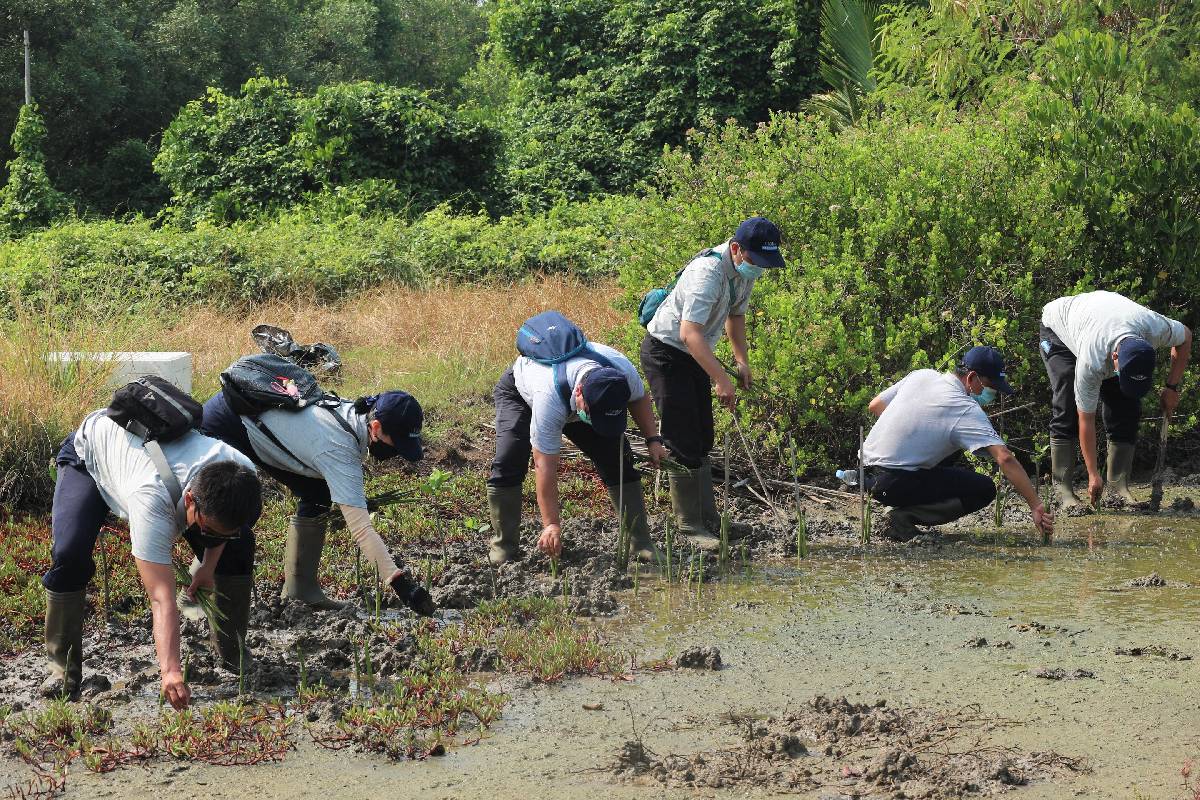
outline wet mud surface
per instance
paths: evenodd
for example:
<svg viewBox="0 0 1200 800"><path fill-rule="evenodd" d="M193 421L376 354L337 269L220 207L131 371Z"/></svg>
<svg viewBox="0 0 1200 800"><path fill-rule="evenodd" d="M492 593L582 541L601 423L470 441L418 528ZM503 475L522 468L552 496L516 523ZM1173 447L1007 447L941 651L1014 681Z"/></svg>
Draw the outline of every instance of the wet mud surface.
<svg viewBox="0 0 1200 800"><path fill-rule="evenodd" d="M812 798L971 796L1016 791L1023 797L1174 797L1182 763L1200 754L1200 716L1194 654L1200 648L1199 525L1191 512L1156 515L1104 512L1061 521L1052 547L1038 547L1023 504L1013 501L996 529L991 509L903 545L876 538L865 551L858 543L858 522L836 503L807 505L810 557L797 562L794 527L756 504L739 509L758 529L731 552L724 573L717 557L677 547L673 584L645 568L626 575L615 564L616 533L609 520L577 519L564 526L565 554L555 566L532 549L533 528L523 531L526 558L495 570L485 563L485 537L404 553L411 564L423 556L440 565L427 579L441 610L435 626L451 623L483 601L499 597L553 597L598 625L605 639L641 667L622 680L587 678L547 687L500 670L498 653L478 646L455 654L455 664L512 698L500 721L476 746L452 748L440 760L392 762L375 754L328 750L301 736L278 762L246 768L170 762L98 775L72 767L67 797L118 797L161 791L201 792L212 797L293 796L530 797L553 788L559 797L732 796L790 793ZM183 641L191 681L201 704L244 693L288 698L302 677L349 693L357 651L370 648L376 677L385 682L417 663L422 622L385 595L378 608L392 624L384 636L369 623L376 606L370 588L345 610L325 613L277 597L278 585L259 583L251 624L252 665L241 678L215 665L202 619L184 622ZM155 712L158 677L147 618L88 632L84 697L112 710L121 726ZM39 707L42 657L30 652L2 663L0 702L18 709ZM343 708L335 701L306 710L319 722L335 722ZM22 763L0 760L0 787L23 778Z"/></svg>

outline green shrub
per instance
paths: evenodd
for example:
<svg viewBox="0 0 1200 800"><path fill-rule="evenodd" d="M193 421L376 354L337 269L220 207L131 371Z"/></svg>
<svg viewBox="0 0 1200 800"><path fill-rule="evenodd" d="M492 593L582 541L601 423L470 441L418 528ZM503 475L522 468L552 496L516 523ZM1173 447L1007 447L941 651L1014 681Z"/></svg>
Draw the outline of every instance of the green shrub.
<svg viewBox="0 0 1200 800"><path fill-rule="evenodd" d="M769 447L783 434L796 434L806 466L822 468L852 458L867 403L876 392L915 367L947 367L967 347L983 341L1005 349L1020 399L1039 401L1039 409L1009 420L1008 431L1021 436L1043 427L1048 388L1036 345L1041 306L1058 295L1096 288L1117 290L1190 322L1191 283L1183 296L1155 292L1157 268L1153 258L1112 271L1098 271L1094 261L1113 237L1142 241L1166 221L1159 217L1125 216L1122 230L1098 232L1089 224L1093 209L1060 192L1061 182L1073 174L1062 161L1031 156L1028 122L1017 113L1001 118L968 117L936 125L886 117L837 134L811 120L782 115L752 134L732 126L698 135L693 147L699 156L676 151L664 164L662 193L642 210L641 225L646 246L635 247L621 275L630 309L644 290L665 283L696 249L728 239L742 218L760 212L776 221L785 233L788 268L758 281L749 321L751 362L768 392L744 405L744 414L764 432ZM641 331L633 324L628 343Z"/></svg>
<svg viewBox="0 0 1200 800"><path fill-rule="evenodd" d="M0 190L0 238L21 236L31 231L47 227L56 220L70 213L70 202L52 186L45 170L43 148L46 136L46 128L35 105L26 104L21 107L11 141L15 156L7 165L8 176L6 184Z"/></svg>
<svg viewBox="0 0 1200 800"><path fill-rule="evenodd" d="M364 82L323 86L311 97L293 90L284 80L258 78L247 81L236 97L211 88L203 99L185 105L166 131L153 167L174 193L173 204L182 221L236 221L295 205L312 193L373 180L391 182L402 203L393 198L393 212L411 205L419 211L450 200L460 207L477 206L491 197L490 179L496 135L476 118L459 114L420 91Z"/></svg>

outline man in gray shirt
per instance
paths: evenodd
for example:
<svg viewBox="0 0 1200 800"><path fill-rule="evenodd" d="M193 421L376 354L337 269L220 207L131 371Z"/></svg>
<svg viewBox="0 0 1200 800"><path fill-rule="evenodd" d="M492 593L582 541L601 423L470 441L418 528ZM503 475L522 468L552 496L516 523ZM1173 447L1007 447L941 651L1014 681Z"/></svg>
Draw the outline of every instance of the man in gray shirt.
<svg viewBox="0 0 1200 800"><path fill-rule="evenodd" d="M1098 291L1056 299L1043 308L1040 333L1040 350L1052 387L1052 414L1050 424L1051 458L1055 488L1061 507L1073 507L1081 504L1072 487L1072 476L1075 466L1075 441L1077 437L1087 469L1089 495L1093 505L1099 501L1104 484L1098 470L1096 411L1101 405L1108 443L1107 478L1113 492L1127 501L1134 501L1128 487L1141 411L1141 399L1152 387L1157 348L1171 348L1171 365L1159 402L1165 417L1169 417L1179 402L1179 385L1189 360L1192 335L1187 327L1114 292Z"/></svg>
<svg viewBox="0 0 1200 800"><path fill-rule="evenodd" d="M670 474L672 504L680 530L695 547L708 550L720 549L719 518L714 493L709 453L714 446L713 389L720 404L733 411L736 403L734 383L713 351L723 334L728 336L740 386L748 391L752 384L745 319L754 282L767 270L785 266L779 247L780 229L764 217L753 217L742 222L730 240L700 253L687 265L649 323L640 350L641 363L658 409L665 444L677 461L688 469L687 474ZM735 538L748 532L749 528L735 523L730 534Z"/></svg>
<svg viewBox="0 0 1200 800"><path fill-rule="evenodd" d="M985 452L995 460L1006 477L1030 505L1035 526L1044 533L1053 533L1053 515L1044 509L1027 475L995 430L982 407L994 400L998 392L1011 394L1001 354L993 348L980 346L970 349L952 375L929 369L916 370L875 397L868 408L879 419L862 446L869 491L881 502L893 508L883 535L897 541L906 541L919 534L916 524L935 525L947 523L985 507L995 498L996 490L992 479L968 469L942 466L962 451Z"/></svg>

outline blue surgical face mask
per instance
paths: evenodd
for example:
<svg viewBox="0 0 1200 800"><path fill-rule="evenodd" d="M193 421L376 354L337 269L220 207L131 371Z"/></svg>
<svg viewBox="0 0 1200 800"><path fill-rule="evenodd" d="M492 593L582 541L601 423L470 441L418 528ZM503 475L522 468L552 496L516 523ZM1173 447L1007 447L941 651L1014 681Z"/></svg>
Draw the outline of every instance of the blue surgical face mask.
<svg viewBox="0 0 1200 800"><path fill-rule="evenodd" d="M991 387L984 386L981 392L977 394L971 392L971 397L981 406L986 406L995 401L998 395L998 391Z"/></svg>
<svg viewBox="0 0 1200 800"><path fill-rule="evenodd" d="M747 261L744 261L735 267L736 271L744 278L750 280L754 280L762 276L764 272L764 268L754 265Z"/></svg>

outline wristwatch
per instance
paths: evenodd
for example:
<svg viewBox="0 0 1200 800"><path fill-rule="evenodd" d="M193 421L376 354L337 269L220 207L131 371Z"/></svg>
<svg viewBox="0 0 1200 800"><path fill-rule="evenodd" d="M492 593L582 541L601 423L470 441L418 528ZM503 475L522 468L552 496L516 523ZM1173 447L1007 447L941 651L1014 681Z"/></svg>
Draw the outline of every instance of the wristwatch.
<svg viewBox="0 0 1200 800"><path fill-rule="evenodd" d="M663 437L659 435L654 435L645 438L645 442L648 444L655 443L653 442L663 443L664 441Z"/></svg>
<svg viewBox="0 0 1200 800"><path fill-rule="evenodd" d="M1179 391L1180 383L1173 384L1168 382L1165 383L1165 387L1177 393L1178 395Z"/></svg>

